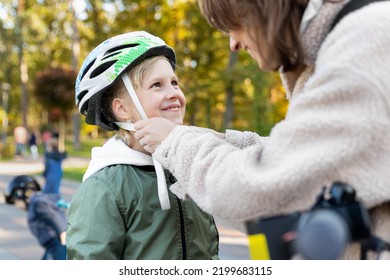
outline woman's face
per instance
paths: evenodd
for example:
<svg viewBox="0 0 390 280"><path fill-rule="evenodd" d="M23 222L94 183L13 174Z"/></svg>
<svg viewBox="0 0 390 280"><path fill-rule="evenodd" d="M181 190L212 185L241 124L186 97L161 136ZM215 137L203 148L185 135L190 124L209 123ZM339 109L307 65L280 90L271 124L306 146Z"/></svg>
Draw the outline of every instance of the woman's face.
<svg viewBox="0 0 390 280"><path fill-rule="evenodd" d="M178 79L170 63L164 59L159 59L150 69L144 73L143 80L141 84L141 87L136 90L139 99L143 107L145 112L148 117L163 117L179 125L183 124L183 121L185 112L186 100L184 95L180 88Z"/></svg>
<svg viewBox="0 0 390 280"><path fill-rule="evenodd" d="M229 31L230 41L230 49L233 51L237 51L240 49L247 51L253 59L257 61L259 68L265 71L273 71L277 69L278 65L277 61L274 57L274 54L266 42L265 36L262 32L248 29L243 27L239 29ZM258 42L255 41L258 40Z"/></svg>

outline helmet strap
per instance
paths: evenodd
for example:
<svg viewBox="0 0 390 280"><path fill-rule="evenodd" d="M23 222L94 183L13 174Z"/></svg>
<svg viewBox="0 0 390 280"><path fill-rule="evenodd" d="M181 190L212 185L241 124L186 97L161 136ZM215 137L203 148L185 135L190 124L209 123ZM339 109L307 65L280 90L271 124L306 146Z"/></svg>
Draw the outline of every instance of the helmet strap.
<svg viewBox="0 0 390 280"><path fill-rule="evenodd" d="M152 156L153 161L155 168L157 176L158 184L158 194L162 210L170 209L169 195L166 183L165 174L162 165ZM126 73L121 77L128 92L138 111L142 118L146 120L148 118L141 104L129 78ZM123 122L128 129L133 124ZM117 122L117 126L124 128L121 126L121 122ZM123 129L130 130L125 128Z"/></svg>
<svg viewBox="0 0 390 280"><path fill-rule="evenodd" d="M136 131L135 127L134 129L134 124L130 122L115 122L116 125L125 130L130 131Z"/></svg>
<svg viewBox="0 0 390 280"><path fill-rule="evenodd" d="M148 119L148 118L141 104L135 91L129 78L127 74L126 73L121 77L128 92L138 111L142 118L143 119Z"/></svg>
<svg viewBox="0 0 390 280"><path fill-rule="evenodd" d="M148 119L148 118L141 104L129 78L127 74L125 73L121 77L124 84L130 96L138 111L142 118L143 119ZM132 122L115 122L116 125L121 128L128 131L136 131Z"/></svg>

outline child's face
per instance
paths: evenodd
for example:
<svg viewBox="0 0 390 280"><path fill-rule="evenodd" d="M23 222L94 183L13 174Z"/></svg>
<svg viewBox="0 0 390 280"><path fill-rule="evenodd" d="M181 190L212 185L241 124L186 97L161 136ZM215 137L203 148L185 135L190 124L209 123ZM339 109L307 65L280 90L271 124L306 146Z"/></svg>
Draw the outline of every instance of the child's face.
<svg viewBox="0 0 390 280"><path fill-rule="evenodd" d="M149 71L145 72L141 86L137 91L137 95L148 117L163 117L177 124L183 124L183 121L185 112L186 100L184 95L179 86L178 79L169 62L163 59L159 59L152 67Z"/></svg>

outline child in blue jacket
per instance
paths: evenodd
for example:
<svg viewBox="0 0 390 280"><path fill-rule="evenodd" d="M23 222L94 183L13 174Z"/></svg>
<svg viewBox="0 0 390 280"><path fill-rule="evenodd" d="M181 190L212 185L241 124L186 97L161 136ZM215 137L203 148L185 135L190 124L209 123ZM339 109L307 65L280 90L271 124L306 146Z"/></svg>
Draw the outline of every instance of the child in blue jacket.
<svg viewBox="0 0 390 280"><path fill-rule="evenodd" d="M37 192L31 198L28 208L28 225L31 232L38 240L41 246L45 248L45 252L42 258L44 260L50 259L59 260L66 260L66 247L65 243L66 233L66 216L63 209L59 207L58 203L60 200L60 194Z"/></svg>

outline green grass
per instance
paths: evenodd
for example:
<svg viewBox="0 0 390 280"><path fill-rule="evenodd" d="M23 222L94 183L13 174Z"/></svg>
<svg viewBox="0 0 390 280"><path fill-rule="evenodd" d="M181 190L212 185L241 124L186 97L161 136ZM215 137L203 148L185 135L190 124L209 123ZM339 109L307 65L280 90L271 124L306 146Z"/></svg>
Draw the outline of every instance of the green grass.
<svg viewBox="0 0 390 280"><path fill-rule="evenodd" d="M82 182L82 178L85 172L87 167L83 168L64 168L63 171L63 178L66 179L78 181Z"/></svg>
<svg viewBox="0 0 390 280"><path fill-rule="evenodd" d="M90 158L91 154L91 149L94 147L103 145L106 140L102 138L94 139L88 139L90 138L81 139L80 143L81 145L80 149L75 149L73 145L73 141L69 137L66 141L65 146L66 151L69 157L77 157ZM0 161L5 161L14 159L14 146L13 137L11 136L7 137L7 141L6 145L0 142ZM44 150L42 145L39 145L38 148L39 154L42 155ZM30 152L27 146L27 152Z"/></svg>
<svg viewBox="0 0 390 280"><path fill-rule="evenodd" d="M73 146L73 142L69 141L66 141L66 150L69 158L70 157L77 157L90 158L91 154L91 150L93 147L100 146L104 143L105 139L82 139L81 142L81 148L76 150ZM63 173L63 178L73 180L79 181L81 182L83 176L87 168L87 166L79 168L75 167L72 167L64 168Z"/></svg>
<svg viewBox="0 0 390 280"><path fill-rule="evenodd" d="M103 145L103 144L105 140L100 138L98 139L82 139L81 142L81 148L79 149L75 149L73 145L73 141L71 141L67 140L65 144L67 153L69 157L79 157L90 158L91 154L91 149L94 147Z"/></svg>

